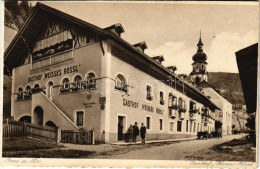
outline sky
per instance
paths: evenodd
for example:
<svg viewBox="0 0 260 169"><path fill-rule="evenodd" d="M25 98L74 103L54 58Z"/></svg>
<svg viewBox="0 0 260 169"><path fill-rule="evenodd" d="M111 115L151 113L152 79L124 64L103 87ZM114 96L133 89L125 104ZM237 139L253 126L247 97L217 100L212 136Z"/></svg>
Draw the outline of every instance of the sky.
<svg viewBox="0 0 260 169"><path fill-rule="evenodd" d="M201 31L201 37L204 45L203 48L208 57L208 66L207 68L209 72L238 72L236 61L235 52L246 47L258 42L259 36L259 16L258 3L223 3L210 3L210 2L199 4L192 2L187 3L179 2L152 2L154 3L142 2L136 3L128 2L59 2L42 2L45 4L74 16L86 21L102 28L112 25L116 23L121 23L125 30L121 37L132 44L145 41L148 47L144 52L150 56L164 55L165 60L162 65L167 66L173 65L177 66L177 73L184 73L188 74L191 72L192 56L197 52L197 45Z"/></svg>

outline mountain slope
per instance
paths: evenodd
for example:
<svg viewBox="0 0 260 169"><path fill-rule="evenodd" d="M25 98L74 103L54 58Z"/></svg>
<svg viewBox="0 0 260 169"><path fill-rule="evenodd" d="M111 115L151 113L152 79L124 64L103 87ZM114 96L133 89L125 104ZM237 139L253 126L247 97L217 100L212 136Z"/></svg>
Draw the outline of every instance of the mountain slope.
<svg viewBox="0 0 260 169"><path fill-rule="evenodd" d="M215 89L220 89L221 94L229 101L233 104L245 104L244 99L241 83L240 78L238 73L234 73L216 72L209 72L208 81L211 84L217 88Z"/></svg>

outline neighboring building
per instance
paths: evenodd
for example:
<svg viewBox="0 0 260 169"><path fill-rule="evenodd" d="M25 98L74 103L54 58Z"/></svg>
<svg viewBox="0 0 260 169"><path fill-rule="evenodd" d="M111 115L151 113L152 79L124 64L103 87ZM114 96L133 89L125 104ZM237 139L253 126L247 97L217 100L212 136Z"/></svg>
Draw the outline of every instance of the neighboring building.
<svg viewBox="0 0 260 169"><path fill-rule="evenodd" d="M207 56L203 51L203 44L200 35L200 38L198 44L197 43L198 48L197 53L193 56L192 60L193 58L194 63L192 63L193 69L191 73L190 72L191 78L191 83L192 83L202 92L207 96L208 96L211 101L221 109L221 111L215 114L215 118L222 123L222 133L223 135L232 134L232 105L228 100L223 97L219 91L215 89L215 87L207 82L208 78L208 73L206 68L207 62L206 63L207 58Z"/></svg>
<svg viewBox="0 0 260 169"><path fill-rule="evenodd" d="M6 67L4 67L4 72L3 89L3 117L6 118L11 118L11 88L12 84L11 73L7 71ZM11 42L17 32L17 31L7 26L4 26L4 47L5 51L6 49Z"/></svg>
<svg viewBox="0 0 260 169"><path fill-rule="evenodd" d="M206 96L191 85L185 82L174 74L176 67L165 67L160 63L164 60L162 56L151 58L143 52L148 46L143 42L131 45L120 37L124 30L121 24L116 24L106 28L102 29L38 2L33 12L5 52L5 64L12 73L13 78L12 85L12 99L11 112L14 119L44 125L55 126L65 130L90 130L94 128L96 141L105 142L113 142L119 140L123 140L128 128L131 124L144 122L147 128L147 140L192 137L196 136L198 131L215 131L215 112L218 112L218 106Z"/></svg>
<svg viewBox="0 0 260 169"><path fill-rule="evenodd" d="M247 111L248 114L252 113L256 113L257 105L257 85L258 59L258 43L255 44L240 50L239 51L235 53L241 82Z"/></svg>

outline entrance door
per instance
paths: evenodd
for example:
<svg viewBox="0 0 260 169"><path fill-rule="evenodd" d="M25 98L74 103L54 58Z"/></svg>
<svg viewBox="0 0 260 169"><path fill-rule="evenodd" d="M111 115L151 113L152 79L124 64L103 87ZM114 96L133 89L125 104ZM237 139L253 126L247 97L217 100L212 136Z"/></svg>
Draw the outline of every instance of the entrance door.
<svg viewBox="0 0 260 169"><path fill-rule="evenodd" d="M118 116L118 141L124 140L123 139L123 131L125 123L125 117L123 116Z"/></svg>
<svg viewBox="0 0 260 169"><path fill-rule="evenodd" d="M48 87L47 90L47 97L51 99L52 101L52 92L53 82L50 81L47 86Z"/></svg>

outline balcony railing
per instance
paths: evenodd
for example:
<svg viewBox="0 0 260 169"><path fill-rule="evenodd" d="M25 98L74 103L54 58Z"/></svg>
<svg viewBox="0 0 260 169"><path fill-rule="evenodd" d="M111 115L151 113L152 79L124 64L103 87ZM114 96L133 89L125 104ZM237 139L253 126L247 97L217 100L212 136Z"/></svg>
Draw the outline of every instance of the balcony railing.
<svg viewBox="0 0 260 169"><path fill-rule="evenodd" d="M54 64L59 63L65 61L66 61L73 58L73 52L70 48L70 50L65 51L52 55L46 57L35 61L33 61L32 65L32 69L36 69L48 66Z"/></svg>
<svg viewBox="0 0 260 169"><path fill-rule="evenodd" d="M169 117L175 119L173 118L177 118L178 114L179 113L175 110L169 109Z"/></svg>
<svg viewBox="0 0 260 169"><path fill-rule="evenodd" d="M184 115L185 113L184 112L180 112L179 115L179 119L182 120L184 119Z"/></svg>

